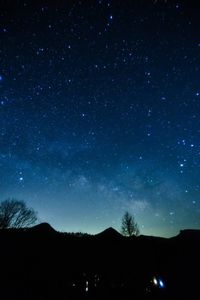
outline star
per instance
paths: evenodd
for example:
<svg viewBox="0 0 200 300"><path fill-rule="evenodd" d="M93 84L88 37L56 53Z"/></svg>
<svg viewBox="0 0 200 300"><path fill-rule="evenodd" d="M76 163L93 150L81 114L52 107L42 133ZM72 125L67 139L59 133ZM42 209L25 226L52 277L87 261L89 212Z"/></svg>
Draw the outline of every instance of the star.
<svg viewBox="0 0 200 300"><path fill-rule="evenodd" d="M200 227L200 219L194 219L199 205L200 149L199 103L200 91L198 76L200 70L198 17L192 5L189 10L177 0L172 6L170 1L150 1L147 11L143 0L139 6L131 1L113 1L109 0L85 1L66 1L66 5L59 5L58 1L46 1L45 5L34 5L31 1L16 7L14 15L9 8L2 8L0 88L0 156L1 194L13 196L21 195L50 222L59 230L80 230L96 233L113 221L118 231L123 210L128 208L135 214L143 234L167 236L177 233L180 229L180 219L183 226ZM173 28L166 36L166 30L169 26ZM84 215L88 216L88 222L84 221ZM156 31L156 44L153 40ZM21 23L21 15L25 16ZM176 18L171 15L172 11Z"/></svg>

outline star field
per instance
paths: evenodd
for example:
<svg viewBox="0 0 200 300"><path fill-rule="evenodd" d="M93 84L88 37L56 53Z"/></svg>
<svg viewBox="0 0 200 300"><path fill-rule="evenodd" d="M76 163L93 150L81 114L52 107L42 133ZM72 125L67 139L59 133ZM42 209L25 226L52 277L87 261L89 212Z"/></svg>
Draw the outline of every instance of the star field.
<svg viewBox="0 0 200 300"><path fill-rule="evenodd" d="M196 1L123 1L119 0L113 1L74 1L28 1L2 2L0 16L0 179L1 201L10 196L24 200L37 211L41 221L47 221L58 230L73 231L98 232L111 225L119 230L123 213L127 210L134 214L142 234L169 236L176 235L181 228L199 228L200 224L200 67L200 34L199 7Z"/></svg>

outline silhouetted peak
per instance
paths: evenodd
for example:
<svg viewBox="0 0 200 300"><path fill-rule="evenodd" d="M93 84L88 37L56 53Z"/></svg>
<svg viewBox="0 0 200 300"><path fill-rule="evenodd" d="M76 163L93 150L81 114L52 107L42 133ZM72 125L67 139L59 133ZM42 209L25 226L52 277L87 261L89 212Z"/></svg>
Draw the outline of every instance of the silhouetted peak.
<svg viewBox="0 0 200 300"><path fill-rule="evenodd" d="M196 229L183 229L185 230L180 230L180 232L177 237L187 239L200 239L200 230Z"/></svg>
<svg viewBox="0 0 200 300"><path fill-rule="evenodd" d="M108 228L98 234L95 235L99 237L110 238L122 238L122 236L118 231L111 227Z"/></svg>
<svg viewBox="0 0 200 300"><path fill-rule="evenodd" d="M43 233L55 233L56 231L51 225L45 222L43 223L41 223L34 226L30 228L31 231Z"/></svg>
<svg viewBox="0 0 200 300"><path fill-rule="evenodd" d="M157 239L161 240L162 239L168 239L165 237L150 235L144 235L142 234L136 237L139 237L137 238L149 240Z"/></svg>

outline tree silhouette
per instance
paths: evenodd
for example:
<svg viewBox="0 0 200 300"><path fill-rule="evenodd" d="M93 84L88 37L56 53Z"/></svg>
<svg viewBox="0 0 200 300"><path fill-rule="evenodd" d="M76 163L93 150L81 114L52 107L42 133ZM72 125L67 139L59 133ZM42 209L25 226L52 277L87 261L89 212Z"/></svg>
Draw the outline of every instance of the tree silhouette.
<svg viewBox="0 0 200 300"><path fill-rule="evenodd" d="M135 220L133 215L131 215L128 211L126 212L125 212L123 217L122 220L121 233L125 236L139 235L139 229L138 225Z"/></svg>
<svg viewBox="0 0 200 300"><path fill-rule="evenodd" d="M31 208L27 207L24 201L13 199L6 199L0 203L0 229L11 228L15 228L28 227L34 224L37 220L37 215L35 211Z"/></svg>

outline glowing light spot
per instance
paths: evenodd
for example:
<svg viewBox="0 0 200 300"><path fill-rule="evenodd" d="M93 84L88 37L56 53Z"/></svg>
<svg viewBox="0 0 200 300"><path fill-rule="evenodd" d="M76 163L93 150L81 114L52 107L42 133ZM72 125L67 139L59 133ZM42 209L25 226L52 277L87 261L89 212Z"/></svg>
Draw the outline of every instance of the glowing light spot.
<svg viewBox="0 0 200 300"><path fill-rule="evenodd" d="M165 285L162 279L158 279L155 277L153 277L153 284L159 288L165 288Z"/></svg>
<svg viewBox="0 0 200 300"><path fill-rule="evenodd" d="M88 292L89 288L88 289L89 282L87 280L86 283L85 291Z"/></svg>
<svg viewBox="0 0 200 300"><path fill-rule="evenodd" d="M159 286L160 288L164 288L165 286L164 287L164 283L160 278L159 282Z"/></svg>
<svg viewBox="0 0 200 300"><path fill-rule="evenodd" d="M154 276L153 281L154 285L156 285L157 287L158 283L158 282L156 278Z"/></svg>

